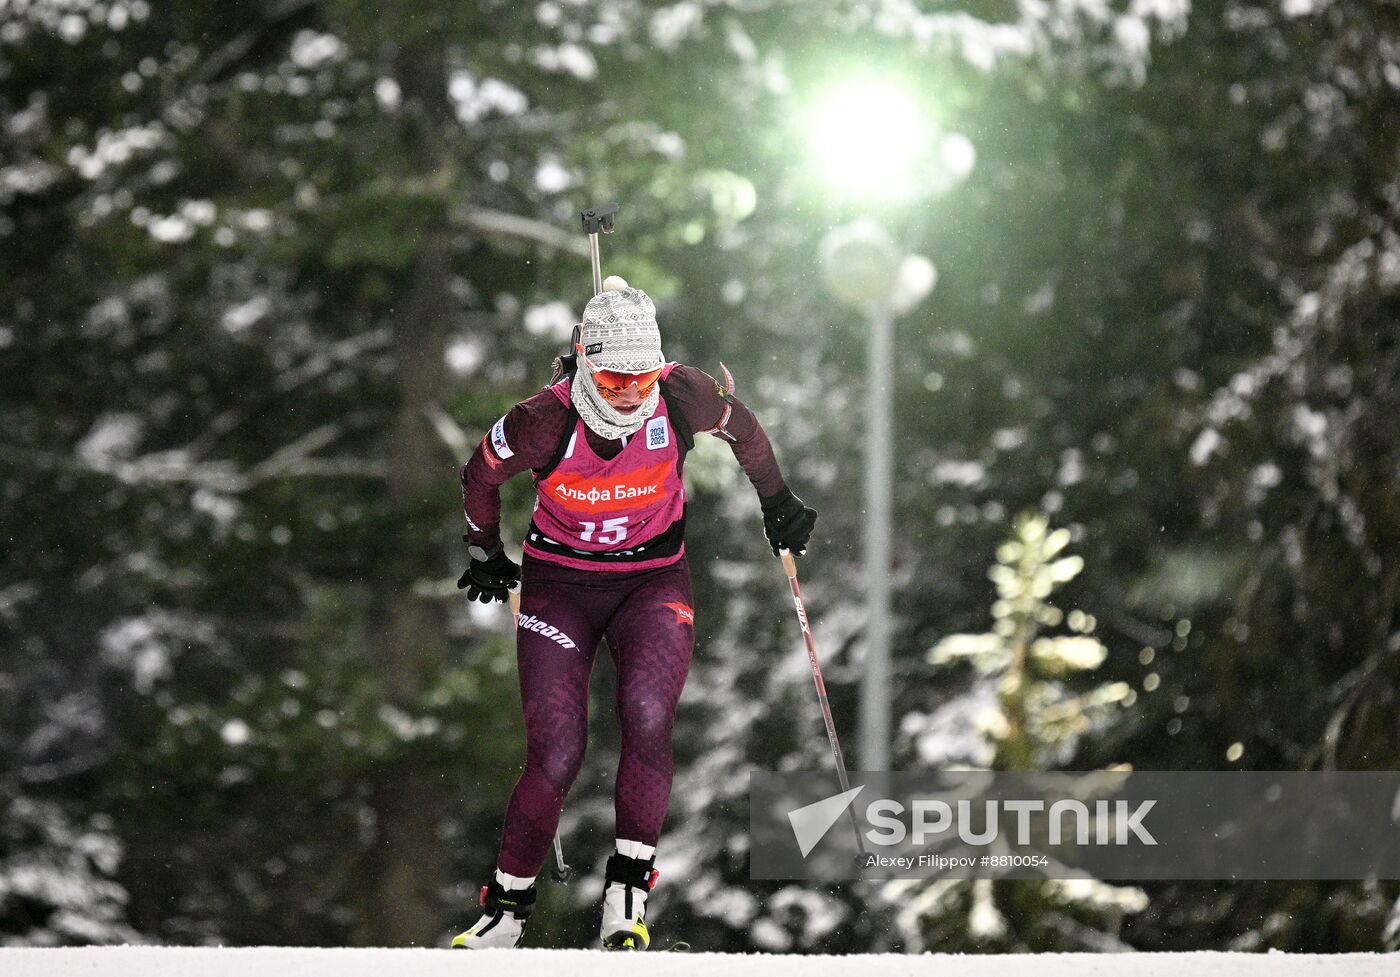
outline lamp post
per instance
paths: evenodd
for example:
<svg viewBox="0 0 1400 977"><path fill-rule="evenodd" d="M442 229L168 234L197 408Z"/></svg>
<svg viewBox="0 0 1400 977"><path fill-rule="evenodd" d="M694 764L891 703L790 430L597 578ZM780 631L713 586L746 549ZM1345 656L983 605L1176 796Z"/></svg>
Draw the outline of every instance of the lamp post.
<svg viewBox="0 0 1400 977"><path fill-rule="evenodd" d="M826 286L835 297L861 314L869 331L865 494L866 508L865 570L867 579L867 648L861 693L859 760L864 770L888 770L891 738L891 561L893 473L893 324L896 317L914 308L932 290L937 276L932 262L920 255L907 254L877 221L868 216L827 232L820 249ZM975 150L966 136L940 131L923 104L893 79L867 74L848 78L816 97L803 117L813 156L813 174L820 174L832 197L909 206L919 198L943 194L969 174L975 162Z"/></svg>
<svg viewBox="0 0 1400 977"><path fill-rule="evenodd" d="M820 250L825 282L831 294L866 317L869 333L867 397L868 412L864 485L866 504L865 567L867 586L867 644L861 692L859 758L863 770L888 770L891 733L891 683L890 658L892 501L893 489L893 322L896 314L914 307L934 285L933 265L919 255L904 255L884 229L871 219L861 219L828 232Z"/></svg>

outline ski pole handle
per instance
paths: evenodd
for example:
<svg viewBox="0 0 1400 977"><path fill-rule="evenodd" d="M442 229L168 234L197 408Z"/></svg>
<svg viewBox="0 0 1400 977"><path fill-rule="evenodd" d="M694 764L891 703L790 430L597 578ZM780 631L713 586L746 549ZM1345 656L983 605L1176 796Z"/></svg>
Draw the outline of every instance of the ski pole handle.
<svg viewBox="0 0 1400 977"><path fill-rule="evenodd" d="M779 557L789 580L795 580L797 573L795 558L788 549L784 547L780 547L779 552Z"/></svg>
<svg viewBox="0 0 1400 977"><path fill-rule="evenodd" d="M508 588L508 601L513 618L513 620L518 620L520 612L521 597L520 592L520 585L517 581Z"/></svg>

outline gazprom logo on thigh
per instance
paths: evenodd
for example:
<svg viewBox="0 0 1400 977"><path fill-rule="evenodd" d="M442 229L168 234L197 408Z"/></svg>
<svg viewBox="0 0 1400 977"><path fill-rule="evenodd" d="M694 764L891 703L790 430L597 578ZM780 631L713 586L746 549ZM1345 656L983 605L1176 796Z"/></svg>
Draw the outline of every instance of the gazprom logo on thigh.
<svg viewBox="0 0 1400 977"><path fill-rule="evenodd" d="M649 451L664 448L669 445L669 429L666 416L652 418L648 421L646 429L646 444Z"/></svg>
<svg viewBox="0 0 1400 977"><path fill-rule="evenodd" d="M518 618L517 625L519 629L536 633L555 642L565 649L572 649L576 647L575 642L563 632L532 615L521 613Z"/></svg>

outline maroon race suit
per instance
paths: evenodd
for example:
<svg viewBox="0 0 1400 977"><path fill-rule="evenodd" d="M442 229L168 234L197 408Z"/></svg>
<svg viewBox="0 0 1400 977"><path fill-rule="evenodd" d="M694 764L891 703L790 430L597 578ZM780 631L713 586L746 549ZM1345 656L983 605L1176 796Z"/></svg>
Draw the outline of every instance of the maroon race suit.
<svg viewBox="0 0 1400 977"><path fill-rule="evenodd" d="M665 816L672 780L672 726L692 655L695 617L684 547L685 495L681 475L692 433L712 433L727 441L761 498L781 492L785 486L768 439L754 414L702 370L668 363L656 412L633 437L608 441L589 429L570 406L568 378L515 406L493 426L460 473L470 542L490 551L499 541L500 485L527 469L536 481L537 501L524 546L517 655L527 747L525 764L507 807L497 867L513 876L532 877L540 871L556 831L564 799L580 769L586 747L588 683L598 643L605 636L618 673L616 706L621 729L621 753L615 787L617 838L656 845Z"/></svg>

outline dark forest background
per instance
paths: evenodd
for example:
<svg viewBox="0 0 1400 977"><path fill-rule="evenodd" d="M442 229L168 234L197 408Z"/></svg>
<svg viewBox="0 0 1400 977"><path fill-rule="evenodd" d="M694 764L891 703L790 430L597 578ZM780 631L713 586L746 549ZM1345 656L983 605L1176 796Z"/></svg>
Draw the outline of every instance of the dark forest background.
<svg viewBox="0 0 1400 977"><path fill-rule="evenodd" d="M863 654L861 466L866 329L824 289L817 251L827 230L864 212L938 267L938 287L896 322L895 768L974 764L1053 769L1393 769L1400 765L1400 342L1400 6L1376 0L969 0L965 3L579 0L375 3L358 0L0 0L0 943L37 945L146 940L182 944L434 945L470 921L523 750L508 616L468 608L453 583L465 564L457 469L495 418L540 387L590 289L578 210L611 197L624 205L603 262L657 299L667 355L717 374L724 361L772 436L791 485L823 514L802 577L841 730L854 737ZM1150 883L1139 887L793 885L747 880L747 773L824 765L828 754L781 572L766 549L755 497L723 445L708 438L687 464L699 643L677 730L678 772L652 917L659 931L713 950L1393 949L1400 945L1400 888L1393 882ZM814 184L799 120L814 89L869 65L902 81L944 132L970 140L977 163L961 182L929 169L882 206L835 199ZM1102 664L1024 679L1082 709L1053 729L1019 703L1009 728L1004 681L947 653L951 634L1016 635L987 570L1043 527L1081 561L1047 599L1102 650ZM590 945L610 832L616 733L602 659L590 757L565 811L565 848L591 879L544 887L532 945ZM518 543L532 490L509 486L504 534Z"/></svg>

